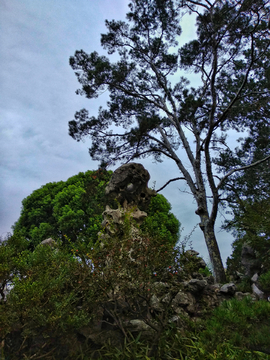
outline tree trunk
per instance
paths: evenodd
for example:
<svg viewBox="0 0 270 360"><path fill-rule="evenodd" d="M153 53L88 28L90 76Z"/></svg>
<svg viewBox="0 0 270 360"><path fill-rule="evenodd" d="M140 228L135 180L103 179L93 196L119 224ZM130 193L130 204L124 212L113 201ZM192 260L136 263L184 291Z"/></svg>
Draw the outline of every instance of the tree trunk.
<svg viewBox="0 0 270 360"><path fill-rule="evenodd" d="M216 284L217 283L225 283L226 281L226 277L221 257L214 230L214 223L210 220L208 215L202 215L200 216L201 220L200 227L203 232L205 240L209 254L211 263L213 267L214 276Z"/></svg>

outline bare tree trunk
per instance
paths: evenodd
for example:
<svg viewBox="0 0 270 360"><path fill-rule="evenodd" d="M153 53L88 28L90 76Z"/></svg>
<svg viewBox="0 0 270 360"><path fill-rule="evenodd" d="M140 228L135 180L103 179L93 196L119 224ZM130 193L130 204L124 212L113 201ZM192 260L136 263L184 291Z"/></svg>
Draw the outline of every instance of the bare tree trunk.
<svg viewBox="0 0 270 360"><path fill-rule="evenodd" d="M204 235L204 236L211 262L213 267L215 282L220 283L225 283L226 281L226 277L221 257L214 230L214 222L210 220L208 214L200 214L201 221L200 226L201 229Z"/></svg>

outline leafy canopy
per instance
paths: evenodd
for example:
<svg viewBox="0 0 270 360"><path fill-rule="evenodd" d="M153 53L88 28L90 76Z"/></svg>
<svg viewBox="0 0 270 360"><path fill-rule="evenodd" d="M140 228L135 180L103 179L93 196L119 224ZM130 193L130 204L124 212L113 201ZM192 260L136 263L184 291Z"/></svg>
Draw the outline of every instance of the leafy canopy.
<svg viewBox="0 0 270 360"><path fill-rule="evenodd" d="M19 233L26 238L35 246L45 239L51 237L65 242L65 236L73 242L77 240L90 239L96 240L98 231L101 229L102 215L106 205L105 192L105 187L112 175L112 171L101 170L96 171L88 171L84 173L80 173L70 178L65 183L64 181L49 183L36 190L30 195L22 201L22 208L20 217L13 227L14 233Z"/></svg>
<svg viewBox="0 0 270 360"><path fill-rule="evenodd" d="M103 219L102 214L108 201L105 195L105 188L111 178L112 172L100 169L96 171L88 171L84 173L80 173L70 178L65 182L62 181L53 183L49 183L36 190L22 202L22 209L20 217L13 227L14 234L18 234L28 240L33 248L46 238L51 237L56 240L67 242L96 241L98 237L98 232L102 230L101 224ZM170 211L172 207L163 195L159 194L152 198L151 202L147 211L148 216L143 224L142 229L153 236L157 235L161 239L173 245L179 240L180 232L180 223ZM118 207L117 203L113 201L109 204L113 207Z"/></svg>

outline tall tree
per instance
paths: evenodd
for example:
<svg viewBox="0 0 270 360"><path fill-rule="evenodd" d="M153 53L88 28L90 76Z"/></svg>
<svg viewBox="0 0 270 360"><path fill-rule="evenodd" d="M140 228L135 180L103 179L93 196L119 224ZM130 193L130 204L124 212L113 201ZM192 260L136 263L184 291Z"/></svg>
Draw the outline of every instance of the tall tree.
<svg viewBox="0 0 270 360"><path fill-rule="evenodd" d="M90 99L95 98L107 90L110 95L110 100L107 104L107 109L100 108L98 116L90 116L86 109L76 112L74 120L69 123L69 131L71 136L78 141L88 135L93 140L89 152L91 157L104 163L120 161L124 162L152 155L159 162L163 155L175 162L181 174L180 178L186 182L197 204L196 214L200 217L200 227L203 232L217 282L225 281L225 274L214 230L220 199L220 189L233 173L239 170L242 166L232 168L220 178L216 177L216 166L211 159L228 146L226 135L231 130L244 132L250 128L250 124L260 119L269 119L270 59L269 0L166 0L132 0L127 18L128 22L118 21L105 21L109 33L101 35L101 43L110 55L117 52L119 61L113 62L95 52L88 54L83 51L77 51L69 61L82 87L76 92ZM177 37L181 34L181 18L192 13L197 15L197 38L178 49ZM180 76L179 70L193 71L201 76L201 82L196 88L191 86L186 78Z"/></svg>
<svg viewBox="0 0 270 360"><path fill-rule="evenodd" d="M231 167L241 166L243 167L250 163L258 162L258 166L234 173L233 175L224 186L225 193L224 200L229 203L232 219L225 222L224 228L233 232L236 239L232 244L233 250L231 257L227 259L227 270L232 273L239 270L241 266L241 253L243 244L248 243L255 250L258 257L263 265L263 272L269 271L270 237L270 220L269 216L270 212L270 159L259 163L270 154L270 127L269 121L258 121L254 124L251 124L250 132L250 136L246 138L241 147L234 153L228 150L222 153L217 162L221 167L223 173L226 173Z"/></svg>

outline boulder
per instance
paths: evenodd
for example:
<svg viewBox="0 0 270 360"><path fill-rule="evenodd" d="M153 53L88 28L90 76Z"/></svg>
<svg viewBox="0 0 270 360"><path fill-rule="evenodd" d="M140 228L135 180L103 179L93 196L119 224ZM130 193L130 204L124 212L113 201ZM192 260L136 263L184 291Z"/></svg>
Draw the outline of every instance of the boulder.
<svg viewBox="0 0 270 360"><path fill-rule="evenodd" d="M196 279L192 279L188 282L187 286L188 290L192 293L197 293L201 291L207 286L207 282L206 280Z"/></svg>
<svg viewBox="0 0 270 360"><path fill-rule="evenodd" d="M52 247L56 246L56 241L51 238L48 238L44 240L39 244L42 245L50 245L48 246Z"/></svg>
<svg viewBox="0 0 270 360"><path fill-rule="evenodd" d="M115 199L119 202L121 206L126 207L130 207L136 205L142 210L146 209L151 199L151 197L156 195L155 191L148 188L148 182L150 178L149 172L142 165L138 163L128 163L130 164L125 164L115 170L110 181L105 190L106 195L111 199Z"/></svg>
<svg viewBox="0 0 270 360"><path fill-rule="evenodd" d="M258 281L259 277L258 273L257 273L253 275L251 279L252 282L255 283Z"/></svg>
<svg viewBox="0 0 270 360"><path fill-rule="evenodd" d="M242 248L241 255L241 265L243 266L244 270L244 274L249 277L250 277L254 276L252 275L259 272L261 267L260 261L257 259L255 251L250 245L246 244L244 244Z"/></svg>
<svg viewBox="0 0 270 360"><path fill-rule="evenodd" d="M251 287L254 295L259 299L263 299L264 297L264 292L262 291L253 283Z"/></svg>
<svg viewBox="0 0 270 360"><path fill-rule="evenodd" d="M150 326L145 323L145 321L138 319L132 319L134 320L130 320L129 323L131 325L129 329L132 332L148 331L151 330Z"/></svg>
<svg viewBox="0 0 270 360"><path fill-rule="evenodd" d="M225 284L221 287L219 291L224 294L230 295L234 295L236 291L236 287L234 283L229 283Z"/></svg>

